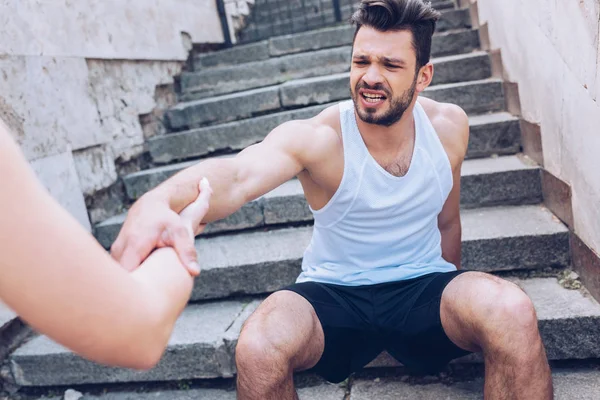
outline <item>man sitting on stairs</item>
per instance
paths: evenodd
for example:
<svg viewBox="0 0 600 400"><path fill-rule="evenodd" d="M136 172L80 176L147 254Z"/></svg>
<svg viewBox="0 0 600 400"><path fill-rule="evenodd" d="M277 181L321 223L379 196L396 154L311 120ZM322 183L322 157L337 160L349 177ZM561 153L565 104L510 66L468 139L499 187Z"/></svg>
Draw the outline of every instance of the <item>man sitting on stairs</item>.
<svg viewBox="0 0 600 400"><path fill-rule="evenodd" d="M464 111L456 105L437 102L417 96L431 83L434 71L430 59L432 36L440 14L421 0L363 0L352 19L357 29L354 41L350 79L352 100L331 106L312 119L284 123L272 131L262 143L250 146L235 157L209 160L185 170L142 197L132 208L113 249L113 254L127 269L139 264L154 247L165 229L185 263L195 260L195 249L177 245L177 238L186 232L169 218L198 196L197 182L203 177L210 179L215 193L205 223L221 219L294 177L298 177L314 216L314 234L303 258L302 271L296 283L269 296L244 324L236 347L239 399L268 400L297 399L292 377L295 371L311 370L332 382L341 382L385 350L411 370L437 372L451 360L473 352L482 352L485 362L485 395L487 399L552 399L552 384L549 366L538 329L535 309L526 294L512 283L485 273L461 271L460 169L467 150L469 123Z"/></svg>

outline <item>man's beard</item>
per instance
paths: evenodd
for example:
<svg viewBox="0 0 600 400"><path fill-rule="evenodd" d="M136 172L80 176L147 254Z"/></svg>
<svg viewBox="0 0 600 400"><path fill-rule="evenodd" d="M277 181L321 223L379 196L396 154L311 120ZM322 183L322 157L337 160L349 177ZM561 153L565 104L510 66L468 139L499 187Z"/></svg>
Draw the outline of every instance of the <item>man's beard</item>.
<svg viewBox="0 0 600 400"><path fill-rule="evenodd" d="M357 114L363 122L388 127L394 124L400 120L412 102L416 89L418 75L416 73L414 80L410 88L399 97L391 98L390 91L381 84L377 84L372 87L368 85L362 80L357 83L353 96L354 105ZM390 100L390 108L380 116L376 115L377 109L368 107L364 110L359 107L360 98L359 90L363 88L366 89L382 91L386 93L386 100Z"/></svg>

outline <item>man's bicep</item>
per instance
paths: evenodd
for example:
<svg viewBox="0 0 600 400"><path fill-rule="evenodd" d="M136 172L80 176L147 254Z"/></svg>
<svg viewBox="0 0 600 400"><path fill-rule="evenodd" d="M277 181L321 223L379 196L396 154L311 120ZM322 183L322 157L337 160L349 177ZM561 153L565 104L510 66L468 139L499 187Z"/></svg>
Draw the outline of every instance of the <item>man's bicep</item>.
<svg viewBox="0 0 600 400"><path fill-rule="evenodd" d="M302 144L299 137L302 133L303 126L297 123L291 122L282 125L272 131L263 142L250 146L238 154L234 160L238 173L238 181L247 201L250 201L270 191L298 175L304 168L301 158Z"/></svg>

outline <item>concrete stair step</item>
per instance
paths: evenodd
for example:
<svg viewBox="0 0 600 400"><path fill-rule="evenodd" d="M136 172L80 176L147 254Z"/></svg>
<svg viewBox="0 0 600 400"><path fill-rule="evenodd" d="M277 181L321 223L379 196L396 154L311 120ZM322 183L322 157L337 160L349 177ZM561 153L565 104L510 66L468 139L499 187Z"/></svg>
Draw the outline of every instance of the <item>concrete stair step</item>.
<svg viewBox="0 0 600 400"><path fill-rule="evenodd" d="M253 61L264 61L270 58L291 54L352 45L354 34L354 27L345 25L276 37L256 43L244 45L239 45L229 49L207 53L196 54L193 59L194 70L198 71L207 68L228 65L236 65ZM455 54L472 52L480 47L479 35L477 29L465 29L434 34L432 45L432 57L438 57Z"/></svg>
<svg viewBox="0 0 600 400"><path fill-rule="evenodd" d="M247 29L251 31L253 26L258 25L266 25L274 21L281 22L285 22L291 25L291 21L298 20L294 23L297 30L303 23L308 16L317 16L320 12L333 10L333 2L323 2L313 1L297 2L262 3L262 5L256 2L248 19L250 27ZM452 9L454 6L453 2L438 2L432 4L443 13L436 26L436 32L442 32L451 29L471 28L471 19L468 9ZM354 1L348 3L340 2L343 22L349 21L354 11L358 9L358 3Z"/></svg>
<svg viewBox="0 0 600 400"><path fill-rule="evenodd" d="M433 399L456 400L478 400L483 398L483 389L484 381L482 377L469 380L455 382L448 384L440 382L416 383L411 383L401 377L377 379L358 379L352 382L350 400L429 400ZM588 400L596 400L600 391L600 372L596 370L574 369L566 369L553 369L554 399L559 400L571 400L575 399Z"/></svg>
<svg viewBox="0 0 600 400"><path fill-rule="evenodd" d="M335 74L349 71L351 63L351 54L352 50L350 46L334 48L273 58L263 61L253 62L232 66L208 69L197 72L185 73L181 74L182 100L186 101L279 84L290 80ZM484 52L477 52L434 59L435 73L432 85L485 79L491 77L491 62L488 54Z"/></svg>
<svg viewBox="0 0 600 400"><path fill-rule="evenodd" d="M198 238L196 245L203 270L200 279L196 281L192 296L193 301L220 298L236 295L267 293L294 282L300 272L301 260L312 235L312 226L306 226L266 231L253 231L230 235ZM551 266L559 268L569 265L569 241L568 230L547 210L540 205L462 210L463 239L462 262L464 268L488 272L514 270L533 270ZM274 198L272 203L264 206L264 219L269 222L289 219L289 214L302 213L296 211L292 200L284 202L284 198ZM301 197L297 196L295 200L300 203Z"/></svg>
<svg viewBox="0 0 600 400"><path fill-rule="evenodd" d="M467 182L463 179L463 199L465 206L479 206L500 204L509 201L513 205L516 198L517 205L523 198L530 202L539 199L539 185L532 181L528 181L529 185L518 186L513 188L514 192L507 190L504 194L509 196L494 197L495 192L490 188L476 187L473 193L469 193L470 188L468 185L472 182ZM178 172L196 164L197 160L148 169L128 175L123 178L128 197L132 200L136 200L148 191L152 189ZM476 174L470 174L472 166L478 165L487 166L481 173L486 174L495 171L502 173L510 171L518 171L522 177L536 177L531 171L530 160L523 158L524 162L515 156L506 156L497 158L465 160L463 170L463 178L476 179ZM493 195L486 198L478 197L478 192L480 197L484 193ZM507 188L499 187L500 191ZM511 183L507 178L507 183Z"/></svg>
<svg viewBox="0 0 600 400"><path fill-rule="evenodd" d="M477 377L466 380L462 379L447 383L434 378L430 378L421 381L411 382L407 376L386 376L378 378L371 378L359 377L352 380L347 386L324 383L297 388L300 400L428 400L436 399L457 400L478 400L483 398L483 378ZM92 395L85 393L81 400L152 400L156 399L167 400L236 400L236 390L232 388L200 388L172 390L154 390L144 393L133 391L112 392L99 395ZM600 389L600 372L594 369L582 368L554 368L553 373L553 380L556 400L597 400ZM63 400L63 397L43 397L38 400ZM351 397L345 397L348 392Z"/></svg>
<svg viewBox="0 0 600 400"><path fill-rule="evenodd" d="M154 400L158 399L163 400L236 400L236 392L234 387L228 388L202 388L153 390L146 392L134 391L136 390L105 393L100 395L85 394L78 400ZM300 400L344 400L346 394L346 390L342 385L338 385L326 383L322 383L314 385L298 387L297 391ZM65 400L61 397L42 397L37 400Z"/></svg>
<svg viewBox="0 0 600 400"><path fill-rule="evenodd" d="M101 366L82 359L45 337L38 337L18 349L10 358L10 367L15 383L21 386L57 386L127 382L170 381L185 379L204 379L224 377L232 377L235 373L234 350L241 325L256 308L261 300L255 300L247 302L229 300L188 306L178 321L167 350L159 365L151 371L141 372ZM537 309L541 332L550 360L600 358L600 306L585 290L577 291L568 290L559 285L556 278L537 278L524 280L514 279L529 294ZM467 357L464 362L472 362L472 357Z"/></svg>
<svg viewBox="0 0 600 400"><path fill-rule="evenodd" d="M263 114L272 113L289 109L334 102L347 99L349 95L349 72L321 77L293 80L279 85L181 103L166 111L166 119L171 130L178 131L244 119ZM505 105L502 80L492 79L437 85L427 88L421 95L442 102L449 102L459 105L469 114L478 114L504 111Z"/></svg>
<svg viewBox="0 0 600 400"><path fill-rule="evenodd" d="M271 114L239 121L155 137L147 141L148 148L153 161L157 163L169 163L174 161L207 156L213 153L218 153L238 151L263 140L268 133L276 127L285 122L298 119L307 119L313 117L332 104L325 104ZM520 150L521 142L519 119L507 113L498 113L475 116L470 117L470 140L467 158L487 157L493 154L503 155L516 153Z"/></svg>
<svg viewBox="0 0 600 400"><path fill-rule="evenodd" d="M331 1L323 4L317 4L312 7L307 4L303 8L301 4L295 7L286 4L279 7L270 5L258 6L254 7L246 25L243 30L237 33L239 44L287 34L291 34L308 30L338 25ZM436 32L442 32L453 29L462 29L471 27L469 11L467 9L455 10L453 2L440 2L438 8L443 14L436 27ZM347 23L357 8L357 3L350 5L341 6L342 24Z"/></svg>
<svg viewBox="0 0 600 400"><path fill-rule="evenodd" d="M239 295L268 293L294 282L300 272L302 258L312 236L312 226L251 233L198 239L197 246L203 279L196 280L191 301L197 301ZM526 269L538 269L550 266L563 267L569 265L569 242L567 230L559 221L554 221L550 212L537 206L526 206L467 210L462 212L463 236L462 265L466 269L478 270L487 272Z"/></svg>
<svg viewBox="0 0 600 400"><path fill-rule="evenodd" d="M463 208L469 208L499 205L536 204L542 202L542 197L539 168L530 164L530 160L515 155L496 158L468 160L463 163L461 186L461 204ZM309 210L299 181L293 179L262 197L245 205L238 211L227 218L208 225L206 233L220 233L276 225L312 221L312 215ZM134 200L178 171L195 163L189 162L133 174L125 178L126 191ZM105 247L109 247L116 237L125 218L124 214L109 219L97 225L95 231L96 237Z"/></svg>

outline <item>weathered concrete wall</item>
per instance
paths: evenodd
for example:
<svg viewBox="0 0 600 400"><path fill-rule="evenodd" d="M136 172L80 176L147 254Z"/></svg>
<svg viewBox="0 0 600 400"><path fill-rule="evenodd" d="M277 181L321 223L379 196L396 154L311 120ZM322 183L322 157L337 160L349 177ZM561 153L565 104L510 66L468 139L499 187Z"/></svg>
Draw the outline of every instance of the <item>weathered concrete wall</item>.
<svg viewBox="0 0 600 400"><path fill-rule="evenodd" d="M89 229L90 225L83 196L90 196L114 183L117 179L115 160L126 161L140 154L146 137L163 131L157 115L176 100L173 91L174 76L180 73L194 43L222 43L223 37L215 0L110 0L106 1L94 0L7 0L0 2L0 116L12 129L25 154L51 192ZM93 222L106 215L92 211Z"/></svg>
<svg viewBox="0 0 600 400"><path fill-rule="evenodd" d="M539 0L477 0L480 22L488 24L490 41L492 49L501 49L505 71L511 81L518 83L523 117L527 121L541 124L545 168L571 185L573 193L573 209L576 233L595 251L600 252L600 27L600 0L559 0L555 1Z"/></svg>
<svg viewBox="0 0 600 400"><path fill-rule="evenodd" d="M0 38L0 54L31 56L76 57L85 58L151 60L186 60L188 37L194 43L219 43L223 41L221 28L214 0L63 0L5 0L0 3L0 24L2 31Z"/></svg>

